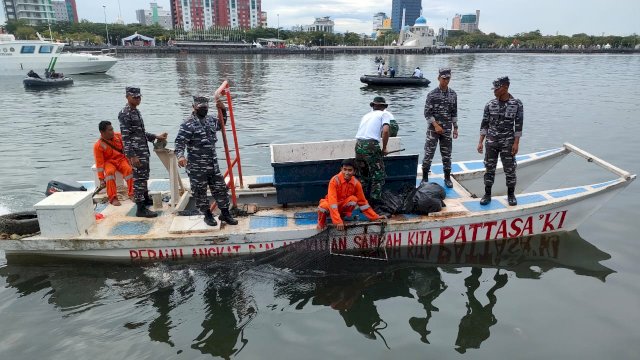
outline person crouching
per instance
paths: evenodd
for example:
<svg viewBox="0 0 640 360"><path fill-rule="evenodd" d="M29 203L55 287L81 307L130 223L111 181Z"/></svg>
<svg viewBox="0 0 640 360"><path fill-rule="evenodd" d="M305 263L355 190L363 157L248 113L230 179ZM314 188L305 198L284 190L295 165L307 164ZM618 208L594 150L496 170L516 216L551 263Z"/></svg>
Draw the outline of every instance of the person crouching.
<svg viewBox="0 0 640 360"><path fill-rule="evenodd" d="M332 222L338 230L344 230L345 226L342 219L342 215L348 217L352 215L353 210L358 206L363 214L370 220L384 219L384 216L379 216L371 207L365 197L361 183L354 177L355 169L355 162L351 159L346 159L342 161L341 171L330 180L328 188L328 193L325 198L321 199L318 208L318 220L317 229L322 231L326 226L327 215L330 214Z"/></svg>

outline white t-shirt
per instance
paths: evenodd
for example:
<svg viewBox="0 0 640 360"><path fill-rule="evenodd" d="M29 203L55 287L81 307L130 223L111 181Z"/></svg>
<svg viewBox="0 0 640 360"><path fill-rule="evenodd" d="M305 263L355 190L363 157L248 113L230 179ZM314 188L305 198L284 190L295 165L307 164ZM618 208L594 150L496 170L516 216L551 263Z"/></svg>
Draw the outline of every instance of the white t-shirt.
<svg viewBox="0 0 640 360"><path fill-rule="evenodd" d="M384 124L388 124L395 118L391 113L385 110L384 111L378 110L372 110L372 111L364 115L361 120L356 136L356 139L370 139L377 140L379 143L381 140L381 134L382 128Z"/></svg>
<svg viewBox="0 0 640 360"><path fill-rule="evenodd" d="M420 69L416 69L414 72L413 77L423 78L423 74L421 70Z"/></svg>

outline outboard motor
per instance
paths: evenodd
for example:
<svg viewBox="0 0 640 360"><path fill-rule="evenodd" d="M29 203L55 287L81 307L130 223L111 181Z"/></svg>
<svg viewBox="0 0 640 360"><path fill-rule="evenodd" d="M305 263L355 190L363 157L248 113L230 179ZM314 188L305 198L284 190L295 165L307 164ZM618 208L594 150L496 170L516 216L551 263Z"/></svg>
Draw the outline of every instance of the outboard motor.
<svg viewBox="0 0 640 360"><path fill-rule="evenodd" d="M72 180L64 179L54 179L49 182L45 193L47 197L48 196L55 192L74 191L87 191L86 187L76 181Z"/></svg>

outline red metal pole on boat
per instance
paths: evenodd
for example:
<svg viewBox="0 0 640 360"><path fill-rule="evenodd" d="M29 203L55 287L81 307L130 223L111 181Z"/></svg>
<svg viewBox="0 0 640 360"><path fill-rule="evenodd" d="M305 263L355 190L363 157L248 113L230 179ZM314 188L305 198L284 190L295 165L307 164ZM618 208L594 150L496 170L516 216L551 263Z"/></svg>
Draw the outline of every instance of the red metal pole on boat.
<svg viewBox="0 0 640 360"><path fill-rule="evenodd" d="M225 80L222 84L216 91L214 95L215 100L217 101L221 95L226 95L228 108L228 113L231 123L232 133L234 141L236 158L235 159L231 159L224 121L221 121L221 132L223 139L225 154L227 165L227 170L223 176L224 177L229 176L229 181L227 184L231 190L232 196L232 203L235 208L237 205L237 201L235 185L235 180L233 172L233 166L238 165L239 178L241 187L243 187L243 183L239 149L236 130L230 91L228 82ZM218 108L218 118L223 119L222 109Z"/></svg>

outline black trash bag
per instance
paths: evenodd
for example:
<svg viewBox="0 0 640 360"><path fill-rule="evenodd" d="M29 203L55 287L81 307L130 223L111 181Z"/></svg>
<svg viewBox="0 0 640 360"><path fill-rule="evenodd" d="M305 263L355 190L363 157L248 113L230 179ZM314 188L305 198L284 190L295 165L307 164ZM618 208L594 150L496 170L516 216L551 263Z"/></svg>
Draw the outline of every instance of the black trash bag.
<svg viewBox="0 0 640 360"><path fill-rule="evenodd" d="M426 214L440 211L444 205L443 201L446 196L445 189L437 183L430 182L428 183L423 182L419 185L414 194L412 200L413 207L411 210L412 213L421 214Z"/></svg>
<svg viewBox="0 0 640 360"><path fill-rule="evenodd" d="M415 190L412 186L403 187L399 192L394 192L387 190L382 190L381 199L379 203L374 203L373 206L375 211L380 215L389 215L407 213L411 211L412 206L406 206L412 202L412 195Z"/></svg>

